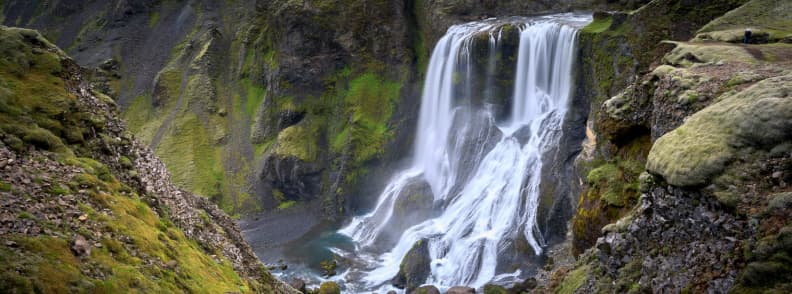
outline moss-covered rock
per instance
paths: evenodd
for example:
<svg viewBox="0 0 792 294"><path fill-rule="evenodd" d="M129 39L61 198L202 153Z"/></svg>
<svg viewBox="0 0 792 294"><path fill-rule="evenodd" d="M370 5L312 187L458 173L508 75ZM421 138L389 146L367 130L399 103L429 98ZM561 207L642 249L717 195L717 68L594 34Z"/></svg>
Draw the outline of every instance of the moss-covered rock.
<svg viewBox="0 0 792 294"><path fill-rule="evenodd" d="M777 41L784 38L792 33L792 3L787 1L765 0L752 0L739 7L714 20L702 28L699 32L699 38L704 39L711 39L730 42L742 42L743 36L743 32L747 27L757 32L767 34L767 41Z"/></svg>
<svg viewBox="0 0 792 294"><path fill-rule="evenodd" d="M771 148L778 144L790 139L789 129L792 110L792 100L789 95L792 90L792 76L788 75L765 80L741 92L723 97L716 103L693 115L679 128L658 139L649 154L647 168L651 172L662 176L668 183L679 186L696 186L706 184L714 177L722 173L738 151L745 148Z"/></svg>
<svg viewBox="0 0 792 294"><path fill-rule="evenodd" d="M339 294L341 293L341 289L339 285L338 284L334 282L328 281L329 282L324 282L322 283L317 291L318 294Z"/></svg>
<svg viewBox="0 0 792 294"><path fill-rule="evenodd" d="M393 279L391 282L395 287L405 289L408 293L411 292L426 281L430 274L430 265L431 259L429 256L428 240L423 239L416 241L416 242L404 257L400 265L399 273Z"/></svg>

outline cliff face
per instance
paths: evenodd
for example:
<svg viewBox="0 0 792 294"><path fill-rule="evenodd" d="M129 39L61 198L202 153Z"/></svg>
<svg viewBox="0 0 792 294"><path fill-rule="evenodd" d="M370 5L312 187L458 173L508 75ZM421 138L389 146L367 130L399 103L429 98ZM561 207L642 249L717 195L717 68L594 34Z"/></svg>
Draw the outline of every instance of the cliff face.
<svg viewBox="0 0 792 294"><path fill-rule="evenodd" d="M599 14L581 35L584 89L591 99L588 134L578 165L585 183L572 224L572 250L580 258L570 266L561 266L552 273L548 288L563 292L628 292L663 291L720 292L789 291L788 244L789 209L788 202L790 157L789 96L792 45L785 43L790 27L786 22L790 6L770 0L698 3L696 17L691 17L692 9L682 9L684 1L654 1L641 9L627 13ZM742 44L742 32L747 26L756 31L749 44ZM657 30L654 23L662 23L665 30ZM685 19L671 24L665 21ZM614 51L622 53L610 59ZM679 41L657 43L661 40Z"/></svg>
<svg viewBox="0 0 792 294"><path fill-rule="evenodd" d="M0 283L3 292L29 292L116 291L134 289L147 292L192 291L222 292L226 291L290 293L294 291L274 279L258 261L231 219L207 199L176 188L170 181L165 167L150 150L133 139L119 119L112 99L94 90L83 74L85 70L35 31L0 26L0 142L0 217L1 260Z"/></svg>
<svg viewBox="0 0 792 294"><path fill-rule="evenodd" d="M118 103L132 133L155 151L172 172L176 185L207 197L231 214L251 213L265 209L286 209L304 205L313 216L334 219L375 200L370 197L351 197L378 193L390 171L384 168L406 156L411 149L422 77L431 47L451 24L485 17L536 14L581 9L612 7L634 8L649 1L487 1L158 1L2 1L3 24L37 28L83 65L97 68L89 77Z"/></svg>

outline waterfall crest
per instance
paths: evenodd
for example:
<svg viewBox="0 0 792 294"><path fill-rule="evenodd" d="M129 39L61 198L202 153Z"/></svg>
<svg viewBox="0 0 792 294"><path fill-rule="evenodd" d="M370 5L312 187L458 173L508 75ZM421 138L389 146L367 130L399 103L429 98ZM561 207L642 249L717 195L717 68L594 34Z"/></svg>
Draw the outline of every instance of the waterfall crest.
<svg viewBox="0 0 792 294"><path fill-rule="evenodd" d="M398 273L400 262L417 240L428 240L431 273L426 282L442 288L458 285L481 287L498 275L498 254L519 240L527 244L536 255L541 254L543 242L536 221L544 154L558 145L572 87L572 74L577 28L591 21L589 16L563 14L536 18L513 18L502 20L488 20L453 26L438 42L432 54L424 86L412 166L396 175L381 194L375 208L367 214L356 217L338 232L355 240L357 249L355 255L368 257L368 267L358 273L368 289L384 286ZM431 189L432 215L423 219L400 220L395 213L401 197L415 182L425 182ZM510 28L517 30L516 62L504 62L504 35ZM512 70L513 87L499 94L495 75ZM401 223L405 229L389 239L399 227L396 223Z"/></svg>

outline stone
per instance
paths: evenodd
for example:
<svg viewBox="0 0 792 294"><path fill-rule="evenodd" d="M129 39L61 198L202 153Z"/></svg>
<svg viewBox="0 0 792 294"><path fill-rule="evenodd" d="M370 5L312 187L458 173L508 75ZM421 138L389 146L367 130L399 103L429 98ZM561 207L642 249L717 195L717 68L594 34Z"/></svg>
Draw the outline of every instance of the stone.
<svg viewBox="0 0 792 294"><path fill-rule="evenodd" d="M307 293L306 284L304 280L298 278L294 278L289 284L292 288L296 289L301 292L303 293Z"/></svg>
<svg viewBox="0 0 792 294"><path fill-rule="evenodd" d="M435 286L431 285L427 285L425 286L418 287L414 292L411 293L418 294L440 294L440 291Z"/></svg>
<svg viewBox="0 0 792 294"><path fill-rule="evenodd" d="M430 264L431 260L429 254L428 241L424 239L416 241L416 242L402 260L398 274L392 279L392 285L401 289L406 289L406 292L411 292L426 281L431 272Z"/></svg>
<svg viewBox="0 0 792 294"><path fill-rule="evenodd" d="M449 294L475 294L476 292L474 288L467 287L463 286L455 286L450 288L444 293Z"/></svg>
<svg viewBox="0 0 792 294"><path fill-rule="evenodd" d="M682 126L664 135L657 140L649 153L646 167L649 172L663 177L669 184L680 187L700 186L706 184L713 178L723 173L727 166L741 150L749 150L753 148L771 148L784 141L792 138L792 134L785 130L792 129L792 97L788 93L792 93L792 75L785 75L764 80L740 92L722 97L715 103L689 117Z"/></svg>
<svg viewBox="0 0 792 294"><path fill-rule="evenodd" d="M165 267L169 269L174 269L178 266L178 262L176 260L172 260L165 263Z"/></svg>
<svg viewBox="0 0 792 294"><path fill-rule="evenodd" d="M341 292L340 286L337 283L329 281L327 282L323 282L320 286L320 287L316 293L321 294L340 294Z"/></svg>
<svg viewBox="0 0 792 294"><path fill-rule="evenodd" d="M91 251L91 246L87 240L81 235L76 235L74 240L73 240L71 248L74 253L79 257L87 256L90 255Z"/></svg>

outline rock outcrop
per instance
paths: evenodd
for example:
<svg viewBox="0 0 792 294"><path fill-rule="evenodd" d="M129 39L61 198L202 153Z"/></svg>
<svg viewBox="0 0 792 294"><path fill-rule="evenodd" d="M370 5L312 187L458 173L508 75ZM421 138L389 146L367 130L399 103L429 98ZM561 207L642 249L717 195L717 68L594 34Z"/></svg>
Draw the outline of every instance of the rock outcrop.
<svg viewBox="0 0 792 294"><path fill-rule="evenodd" d="M782 24L789 10L787 5L753 0L704 25L698 19L695 26L673 28L669 39L688 42L662 42L655 51L632 51L644 55L624 59L646 69L627 73L634 78L624 76L624 67L617 71L602 71L605 67L591 67L600 83L593 89L610 89L608 95L593 100L587 146L579 160L580 166L589 171L573 222L573 246L580 255L575 264L558 265L542 289L566 293L671 291L676 292L787 292L790 284L789 268L782 265L785 235L792 219L778 215L785 211L784 196L789 189L787 171L791 160L788 98L792 81L789 76L791 47L776 36L765 41L773 44L733 44L734 40L719 38L742 26L765 28L770 24ZM618 23L630 23L633 27L650 6L656 11L671 11L674 1L654 1L645 7L626 15L613 14L602 23L602 14L583 31L584 51L588 40L636 29ZM721 2L698 7L714 18L719 10L731 4ZM627 44L639 44L656 36L632 35L624 35ZM782 33L788 26L777 26ZM697 26L704 26L695 35Z"/></svg>

